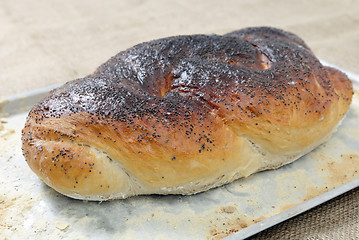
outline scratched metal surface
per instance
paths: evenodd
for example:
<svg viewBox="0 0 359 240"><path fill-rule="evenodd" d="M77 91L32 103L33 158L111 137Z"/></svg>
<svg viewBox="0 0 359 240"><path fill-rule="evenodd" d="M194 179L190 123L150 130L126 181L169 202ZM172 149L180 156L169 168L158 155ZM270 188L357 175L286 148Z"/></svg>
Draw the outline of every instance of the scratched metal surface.
<svg viewBox="0 0 359 240"><path fill-rule="evenodd" d="M165 196L154 195L133 197L125 200L119 200L99 203L74 200L57 193L40 181L27 165L21 153L20 133L25 121L28 109L53 87L50 87L12 96L2 102L2 114L0 124L0 239L47 239L51 238L74 239L219 239L227 236L231 239L245 238L320 204L359 185L359 107L359 97L356 91L353 103L345 119L329 141L293 163L274 170L261 172L244 179L240 179L230 184L198 194L190 196L181 196L177 195ZM357 88L359 81L358 75L348 73Z"/></svg>

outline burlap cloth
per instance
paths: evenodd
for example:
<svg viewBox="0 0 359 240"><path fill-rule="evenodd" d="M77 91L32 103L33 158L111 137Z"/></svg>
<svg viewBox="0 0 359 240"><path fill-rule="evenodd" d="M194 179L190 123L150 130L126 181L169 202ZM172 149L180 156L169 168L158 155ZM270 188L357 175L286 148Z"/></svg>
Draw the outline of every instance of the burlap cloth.
<svg viewBox="0 0 359 240"><path fill-rule="evenodd" d="M265 25L277 27L294 32L303 38L318 57L349 71L359 73L359 1L355 0L336 1L289 1L285 0L221 1L152 1L134 0L130 1L48 0L27 1L13 0L0 0L0 97L65 81L84 76L90 73L99 65L118 52L138 43L157 38L180 34L213 33L221 34L244 27ZM252 239L359 239L359 210L358 206L359 190L356 189L306 213L274 227L257 235Z"/></svg>

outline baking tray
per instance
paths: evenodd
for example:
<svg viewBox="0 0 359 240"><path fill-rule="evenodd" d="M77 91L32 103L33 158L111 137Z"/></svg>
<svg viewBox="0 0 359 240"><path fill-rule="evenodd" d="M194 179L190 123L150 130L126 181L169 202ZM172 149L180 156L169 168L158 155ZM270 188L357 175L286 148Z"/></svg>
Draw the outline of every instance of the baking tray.
<svg viewBox="0 0 359 240"><path fill-rule="evenodd" d="M21 153L21 131L29 108L57 85L3 98L1 106L0 136L0 239L219 239L227 237L227 239L244 239L359 186L359 148L359 95L356 91L350 110L338 129L330 140L313 151L294 162L275 170L264 171L223 186L205 192L190 196L170 195L166 196L154 195L133 197L128 199L103 202L95 202L75 200L61 195L45 185L28 167ZM346 72L358 90L359 75Z"/></svg>

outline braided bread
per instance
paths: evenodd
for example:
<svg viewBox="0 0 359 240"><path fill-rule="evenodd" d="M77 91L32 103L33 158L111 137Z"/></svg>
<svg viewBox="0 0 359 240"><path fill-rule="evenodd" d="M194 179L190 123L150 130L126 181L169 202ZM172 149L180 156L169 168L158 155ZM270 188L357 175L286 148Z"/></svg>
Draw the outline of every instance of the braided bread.
<svg viewBox="0 0 359 240"><path fill-rule="evenodd" d="M141 194L192 194L225 184L262 170L276 168L291 162L312 150L326 140L334 130L349 108L353 92L351 83L343 73L335 69L323 66L304 42L295 35L275 28L248 28L223 35L198 35L169 37L140 44L118 54L99 67L93 74L67 83L53 91L30 111L22 133L23 153L31 169L47 184L62 194L78 199L104 200L128 197Z"/></svg>

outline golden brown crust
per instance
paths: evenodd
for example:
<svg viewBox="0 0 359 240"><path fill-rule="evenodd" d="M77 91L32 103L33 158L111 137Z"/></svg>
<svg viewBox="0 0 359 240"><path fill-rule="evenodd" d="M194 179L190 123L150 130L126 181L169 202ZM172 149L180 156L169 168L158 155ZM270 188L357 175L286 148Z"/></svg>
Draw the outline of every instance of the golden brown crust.
<svg viewBox="0 0 359 240"><path fill-rule="evenodd" d="M332 131L348 110L352 95L352 85L346 76L337 70L323 66L301 39L290 33L271 28L247 28L223 36L209 35L178 36L144 43L120 53L98 68L94 74L68 83L54 91L30 112L23 133L23 153L29 165L46 183L62 193L77 198L98 199L121 198L137 194L160 193L192 193L225 183L265 168L276 167L291 161L315 147Z"/></svg>

